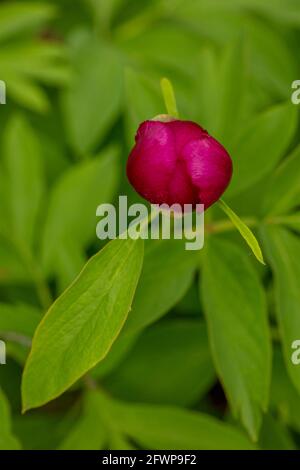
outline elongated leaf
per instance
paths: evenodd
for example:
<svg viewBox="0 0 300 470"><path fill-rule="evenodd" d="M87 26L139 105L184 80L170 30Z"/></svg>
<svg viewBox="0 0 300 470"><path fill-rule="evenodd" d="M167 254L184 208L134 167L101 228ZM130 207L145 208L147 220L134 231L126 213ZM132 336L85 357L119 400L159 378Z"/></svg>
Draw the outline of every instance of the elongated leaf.
<svg viewBox="0 0 300 470"><path fill-rule="evenodd" d="M13 435L11 431L11 421L10 416L9 405L7 400L0 387L0 424L1 422L0 431L0 450L18 450L20 447L20 445L16 438Z"/></svg>
<svg viewBox="0 0 300 470"><path fill-rule="evenodd" d="M115 403L111 407L115 422L124 433L128 435L144 449L195 449L199 450L226 449L253 449L253 446L242 432L229 425L225 424L210 416L174 407L168 406L127 404Z"/></svg>
<svg viewBox="0 0 300 470"><path fill-rule="evenodd" d="M233 223L252 251L257 259L263 264L265 264L260 246L256 238L253 233L249 228L233 211L223 200L219 201L220 206Z"/></svg>
<svg viewBox="0 0 300 470"><path fill-rule="evenodd" d="M25 368L22 386L23 406L25 410L42 405L61 394L86 372L104 358L120 331L128 314L142 265L143 253L143 242L139 240L121 240L117 239L111 242L88 262L82 272L74 282L52 306L40 324L33 339L32 349Z"/></svg>
<svg viewBox="0 0 300 470"><path fill-rule="evenodd" d="M292 344L294 340L299 339L300 333L300 319L299 315L300 293L300 268L299 264L300 248L300 239L286 229L276 226L269 226L263 229L263 240L267 256L274 272L275 284L276 311L280 329L286 366L291 379L298 391L300 391L300 368L294 365L291 359L292 351Z"/></svg>
<svg viewBox="0 0 300 470"><path fill-rule="evenodd" d="M234 414L239 417L253 439L256 439L261 422L261 412L267 408L271 366L270 341L267 321L266 302L263 290L257 275L245 253L238 247L226 241L212 238L207 244L203 266L203 277L201 285L205 311L208 323L209 335L213 356L218 374L223 384Z"/></svg>
<svg viewBox="0 0 300 470"><path fill-rule="evenodd" d="M111 0L108 2L105 0L87 0L87 1L91 8L94 16L97 20L102 28L108 29L115 15L119 10L124 2L124 0Z"/></svg>
<svg viewBox="0 0 300 470"><path fill-rule="evenodd" d="M4 175L6 178L6 195L10 218L8 226L10 230L9 237L17 238L28 245L32 244L36 221L43 193L43 177L40 146L34 133L23 116L16 115L12 117L7 126L4 138Z"/></svg>
<svg viewBox="0 0 300 470"><path fill-rule="evenodd" d="M54 187L51 193L43 238L43 263L48 273L56 272L64 279L62 284L66 284L74 279L74 275L77 275L82 266L83 250L95 237L96 215L96 207L102 203L108 203L113 199L118 177L118 153L116 148L109 148L95 158L79 164L75 165L62 176Z"/></svg>
<svg viewBox="0 0 300 470"><path fill-rule="evenodd" d="M218 106L220 89L218 87L218 61L213 49L208 47L199 52L199 57L195 57L194 68L197 79L195 82L195 87L190 89L193 99L190 99L189 106L191 109L195 108L195 120L197 121L213 135L217 135L218 129L220 125L220 119L216 119L216 110ZM202 106L198 106L200 102Z"/></svg>
<svg viewBox="0 0 300 470"><path fill-rule="evenodd" d="M29 277L28 270L23 261L12 240L8 239L8 236L0 236L0 283L5 285L5 284L13 282L20 282L27 283ZM6 231L8 227L7 226L7 219L5 218L0 221L0 230Z"/></svg>
<svg viewBox="0 0 300 470"><path fill-rule="evenodd" d="M260 114L247 124L233 145L231 153L234 165L234 173L232 181L227 192L229 196L235 195L258 181L275 167L287 148L295 132L297 121L297 108L290 103L277 105Z"/></svg>
<svg viewBox="0 0 300 470"><path fill-rule="evenodd" d="M297 69L291 49L284 36L280 34L266 23L250 16L246 21L245 28L249 38L251 65L251 71L257 81L270 93L282 99L286 100L290 100L290 85L297 76Z"/></svg>
<svg viewBox="0 0 300 470"><path fill-rule="evenodd" d="M279 167L275 173L271 176L264 194L263 207L263 211L264 215L272 216L288 212L296 203L295 199L297 195L300 195L300 145L295 150Z"/></svg>
<svg viewBox="0 0 300 470"><path fill-rule="evenodd" d="M176 101L175 95L174 91L173 86L169 79L165 78L162 78L161 83L161 88L166 108L168 114L176 118L180 117L179 116Z"/></svg>
<svg viewBox="0 0 300 470"><path fill-rule="evenodd" d="M60 43L51 43L40 40L33 41L29 39L17 40L11 43L5 43L1 49L0 56L1 77L8 85L7 90L8 100L12 99L23 106L40 113L44 113L49 110L51 105L46 92L38 82L59 86L67 83L70 75L70 71L66 62L66 52L64 46Z"/></svg>
<svg viewBox="0 0 300 470"><path fill-rule="evenodd" d="M212 385L215 379L215 374L210 354L206 330L204 323L195 321L177 319L164 323L155 325L143 332L136 344L125 359L104 381L106 388L111 391L113 396L126 400L141 402L175 404L185 406L195 403ZM143 374L146 369L147 375Z"/></svg>
<svg viewBox="0 0 300 470"><path fill-rule="evenodd" d="M127 37L122 41L119 40L119 46L131 57L140 63L145 64L147 69L151 67L159 71L160 77L172 73L170 77L174 83L176 90L176 83L173 79L178 73L187 74L188 69L192 64L195 57L199 51L199 47L198 42L195 42L192 34L187 30L182 28L178 28L176 24L170 22L164 24L154 23L151 28L143 28L138 30L136 34L129 33L129 38Z"/></svg>
<svg viewBox="0 0 300 470"><path fill-rule="evenodd" d="M32 111L40 113L45 114L49 109L50 104L45 91L38 85L32 80L27 79L26 77L18 76L11 77L9 71L5 76L6 80L10 85L9 92L13 100L20 105L25 107Z"/></svg>
<svg viewBox="0 0 300 470"><path fill-rule="evenodd" d="M56 263L53 267L53 271L56 275L57 279L57 287L59 292L62 292L75 278L81 270L84 265L86 261L86 255L83 248L78 246L75 240L74 241L69 239L69 244L66 239L61 239L61 246L57 248L56 255Z"/></svg>
<svg viewBox="0 0 300 470"><path fill-rule="evenodd" d="M35 3L31 1L27 2L13 2L5 3L0 5L0 40L6 39L15 34L38 26L48 20L53 16L55 9L52 5L45 3Z"/></svg>
<svg viewBox="0 0 300 470"><path fill-rule="evenodd" d="M69 139L72 146L79 154L85 154L93 149L102 139L119 112L121 103L122 69L119 56L113 48L98 40L86 35L76 39L76 44L70 43L74 73L68 90L63 95L63 107Z"/></svg>
<svg viewBox="0 0 300 470"><path fill-rule="evenodd" d="M174 15L189 26L196 32L223 47L224 45L234 41L237 37L237 34L242 33L241 28L241 23L245 21L244 17L239 12L227 7L227 2L221 2L218 0L203 0L200 2L196 2L193 0L178 1L178 7L174 11Z"/></svg>
<svg viewBox="0 0 300 470"><path fill-rule="evenodd" d="M247 63L245 44L243 38L239 38L226 49L222 60L219 72L220 88L220 94L219 115L216 116L219 121L219 127L217 135L225 146L229 144L241 125L243 116L244 118L246 90L246 69Z"/></svg>
<svg viewBox="0 0 300 470"><path fill-rule="evenodd" d="M131 333L140 330L158 319L174 306L186 292L192 281L196 266L197 260L193 251L186 251L182 240L154 240L146 245L145 260L140 281L139 282L132 309L125 326L124 332Z"/></svg>

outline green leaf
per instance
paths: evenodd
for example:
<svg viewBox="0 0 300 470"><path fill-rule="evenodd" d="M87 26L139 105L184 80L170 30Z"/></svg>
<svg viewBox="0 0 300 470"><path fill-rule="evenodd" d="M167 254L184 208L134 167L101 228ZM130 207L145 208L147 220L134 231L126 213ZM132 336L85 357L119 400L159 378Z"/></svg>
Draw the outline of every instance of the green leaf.
<svg viewBox="0 0 300 470"><path fill-rule="evenodd" d="M219 92L220 96L220 101L218 107L219 114L217 114L218 126L217 135L226 147L232 141L232 137L235 136L241 125L242 118L244 118L246 89L246 67L247 63L245 42L241 36L240 38L229 45L225 50L218 73L220 86Z"/></svg>
<svg viewBox="0 0 300 470"><path fill-rule="evenodd" d="M109 243L88 262L81 273L74 282L51 307L37 329L33 340L32 349L24 370L22 388L23 406L24 410L42 405L60 395L85 373L105 357L119 333L125 321L130 308L142 265L143 253L143 243L140 239L134 240L130 239L124 240L116 239Z"/></svg>
<svg viewBox="0 0 300 470"><path fill-rule="evenodd" d="M116 433L111 436L109 448L111 450L136 450L136 449L123 435Z"/></svg>
<svg viewBox="0 0 300 470"><path fill-rule="evenodd" d="M0 303L0 333L11 333L19 335L23 335L29 339L32 337L35 330L41 318L41 314L39 310L32 306L24 304L17 304L13 305L2 303Z"/></svg>
<svg viewBox="0 0 300 470"><path fill-rule="evenodd" d="M37 308L27 304L20 303L10 304L0 303L0 337L6 341L6 352L8 357L12 358L23 367L29 352L32 337L37 326L41 319L41 313Z"/></svg>
<svg viewBox="0 0 300 470"><path fill-rule="evenodd" d="M197 80L193 80L194 84L194 87L190 87L191 96L190 97L189 108L195 108L195 119L213 135L217 135L220 119L216 115L216 110L218 107L220 98L219 95L220 91L218 87L219 81L218 82L219 71L217 58L213 48L206 47L205 49L201 50L198 57L195 57L194 68L194 75L197 76ZM202 106L198 106L200 102Z"/></svg>
<svg viewBox="0 0 300 470"><path fill-rule="evenodd" d="M296 107L290 103L284 103L273 107L257 116L247 124L232 145L231 151L234 167L234 173L232 181L227 191L228 196L236 195L258 181L269 173L276 165L286 150L295 132L297 123L297 111Z"/></svg>
<svg viewBox="0 0 300 470"><path fill-rule="evenodd" d="M46 3L22 2L10 2L8 3L4 3L0 5L0 40L3 40L26 30L35 28L53 17L56 8L51 5Z"/></svg>
<svg viewBox="0 0 300 470"><path fill-rule="evenodd" d="M185 406L193 405L212 386L215 379L215 374L210 354L206 330L204 323L193 320L176 319L160 324L154 325L143 332L129 353L121 363L104 381L105 386L115 397L129 401L174 404Z"/></svg>
<svg viewBox="0 0 300 470"><path fill-rule="evenodd" d="M192 281L196 266L197 260L193 251L185 251L184 242L180 240L153 240L146 244L145 259L141 276L131 311L129 315L125 326L124 333L132 333L144 328L157 320L171 309L184 295Z"/></svg>
<svg viewBox="0 0 300 470"><path fill-rule="evenodd" d="M226 5L229 9L235 7L238 9L243 8L246 12L251 11L258 13L267 17L273 20L285 23L289 25L299 25L300 21L300 14L297 0L285 0L283 3L282 0L266 0L262 2L259 0L227 0Z"/></svg>
<svg viewBox="0 0 300 470"><path fill-rule="evenodd" d="M275 29L269 26L267 22L248 16L245 22L245 29L249 38L251 67L250 71L258 82L260 87L264 87L268 94L274 95L280 99L290 100L290 86L297 75L297 66L294 59L292 49L286 40L284 35L280 35Z"/></svg>
<svg viewBox="0 0 300 470"><path fill-rule="evenodd" d="M274 418L270 413L264 417L260 438L260 448L267 450L295 450L296 446L293 441L292 437L289 432L287 428L281 423Z"/></svg>
<svg viewBox="0 0 300 470"><path fill-rule="evenodd" d="M84 264L83 250L95 238L96 214L96 209L99 204L111 202L116 189L118 177L118 150L112 147L100 153L96 158L72 166L62 176L53 187L50 197L42 243L42 254L43 264L47 273L58 273L64 286L72 281Z"/></svg>
<svg viewBox="0 0 300 470"><path fill-rule="evenodd" d="M13 425L15 432L22 444L22 448L25 450L51 450L56 449L63 439L68 433L70 428L74 422L73 416L69 417L70 413L67 413L63 418L60 413L52 413L46 412L44 413L30 413L26 415L22 415L18 414L14 416Z"/></svg>
<svg viewBox="0 0 300 470"><path fill-rule="evenodd" d="M114 415L114 421L121 431L137 442L142 449L148 449L163 450L161 449L184 450L192 449L201 450L226 450L253 449L253 446L242 432L231 426L223 423L212 417L207 415L174 407L169 406L126 404L114 402L111 407L111 411Z"/></svg>
<svg viewBox="0 0 300 470"><path fill-rule="evenodd" d="M264 215L272 216L286 213L296 205L296 197L300 195L300 146L298 146L287 159L284 160L277 170L273 173L268 182L264 195L262 211Z"/></svg>
<svg viewBox="0 0 300 470"><path fill-rule="evenodd" d="M179 0L177 8L174 10L174 14L177 20L184 23L191 29L212 43L217 43L221 47L237 39L237 34L241 33L241 24L244 25L245 19L238 11L235 12L232 8L228 8L227 2L221 2L218 0L203 0L200 2L195 2L195 0Z"/></svg>
<svg viewBox="0 0 300 470"><path fill-rule="evenodd" d="M279 348L275 348L273 360L273 368L270 398L270 404L271 408L279 417L281 422L290 427L295 431L299 433L300 431L300 394L296 387L294 386L287 373L287 370L281 352Z"/></svg>
<svg viewBox="0 0 300 470"><path fill-rule="evenodd" d="M93 14L93 18L97 20L101 29L108 30L116 14L121 8L125 0L110 0L108 3L107 0L86 0L90 6Z"/></svg>
<svg viewBox="0 0 300 470"><path fill-rule="evenodd" d="M80 417L59 447L60 450L97 450L104 449L108 439L107 435L107 431L101 412L101 408L102 402L99 398L99 394L95 391L90 390L84 396L83 408Z"/></svg>
<svg viewBox="0 0 300 470"><path fill-rule="evenodd" d="M7 200L9 219L8 224L8 237L21 240L25 244L29 246L32 245L38 214L40 207L44 189L43 176L40 145L35 134L23 116L19 115L14 115L10 120L5 131L4 140L4 150L3 159L6 195Z"/></svg>
<svg viewBox="0 0 300 470"><path fill-rule="evenodd" d="M0 284L8 284L14 282L20 282L24 283L28 282L28 271L24 265L21 258L19 253L16 250L14 243L6 237L5 237L0 234ZM0 232L7 229L7 219L0 219ZM4 227L1 227L2 223Z"/></svg>
<svg viewBox="0 0 300 470"><path fill-rule="evenodd" d="M177 25L171 22L160 23L156 22L151 24L151 28L138 27L134 32L134 28L130 31L126 31L126 37L121 37L122 41L117 35L118 45L129 57L131 62L135 64L137 63L139 67L144 66L147 72L150 68L152 76L158 74L157 78L170 75L173 79L178 73L186 75L190 73L189 68L192 64L199 51L199 43L195 41L193 36L187 29L181 28Z"/></svg>
<svg viewBox="0 0 300 470"><path fill-rule="evenodd" d="M24 77L15 77L17 76L11 78L9 72L6 76L6 80L10 83L9 93L10 92L12 99L16 101L20 105L26 107L32 111L44 114L49 111L49 102L46 94L44 90L38 86L35 82Z"/></svg>
<svg viewBox="0 0 300 470"><path fill-rule="evenodd" d="M262 231L262 235L266 253L274 273L275 288L276 310L282 341L286 366L291 379L298 391L300 392L300 368L294 365L291 359L292 351L292 344L294 340L299 339L300 325L299 309L300 301L300 267L298 262L300 254L300 242L299 238L285 229L277 226L267 226Z"/></svg>
<svg viewBox="0 0 300 470"><path fill-rule="evenodd" d="M271 369L271 355L265 295L257 275L246 253L230 242L211 237L208 242L204 253L203 274L201 285L201 289L207 321L213 357L218 374L223 384L233 412L235 416L239 417L253 439L256 439L261 422L261 412L267 409Z"/></svg>
<svg viewBox="0 0 300 470"><path fill-rule="evenodd" d="M116 118L120 110L122 85L122 68L119 56L113 47L86 35L77 36L70 45L72 62L74 71L68 90L63 93L63 108L69 140L71 145L78 154L84 155L94 149L101 141Z"/></svg>
<svg viewBox="0 0 300 470"><path fill-rule="evenodd" d="M52 265L52 270L48 271L56 275L57 281L57 289L60 294L75 278L81 270L84 265L86 261L86 255L82 247L78 246L79 244L74 240L69 239L69 243L67 238L62 238L60 244L52 250L56 253L55 256L56 263ZM50 259L50 263L53 258L48 258Z"/></svg>
<svg viewBox="0 0 300 470"><path fill-rule="evenodd" d="M61 43L51 43L41 40L19 39L13 42L5 43L0 50L0 57L1 79L10 85L7 88L8 101L11 98L20 104L36 112L45 113L50 109L50 103L46 91L42 88L38 82L41 82L51 86L59 86L64 85L69 81L70 71L66 62L66 51L64 47Z"/></svg>
<svg viewBox="0 0 300 470"><path fill-rule="evenodd" d="M256 238L253 233L249 228L232 210L223 200L219 200L219 204L221 208L226 214L230 219L253 252L255 256L260 263L265 264L264 261L262 252L259 244Z"/></svg>
<svg viewBox="0 0 300 470"><path fill-rule="evenodd" d="M0 62L3 69L2 73L10 72L19 76L23 76L32 79L36 79L50 85L61 84L65 84L70 77L68 68L66 62L66 49L59 43L50 43L39 41L19 41L5 46L0 52Z"/></svg>
<svg viewBox="0 0 300 470"><path fill-rule="evenodd" d="M1 425L0 430L0 450L16 450L20 449L20 445L16 438L13 435L11 431L11 421L10 417L9 404L4 394L0 387L0 421Z"/></svg>

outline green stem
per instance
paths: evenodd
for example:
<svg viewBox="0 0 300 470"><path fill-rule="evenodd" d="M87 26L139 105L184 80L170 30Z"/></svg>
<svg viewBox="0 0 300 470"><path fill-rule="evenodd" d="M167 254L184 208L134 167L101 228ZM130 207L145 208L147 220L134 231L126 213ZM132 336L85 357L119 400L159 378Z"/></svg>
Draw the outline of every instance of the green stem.
<svg viewBox="0 0 300 470"><path fill-rule="evenodd" d="M213 234L226 232L235 229L235 226L231 220L224 219L224 220L217 221L214 223L210 223L206 225L206 230L208 234ZM246 218L240 219L249 227L253 227L251 228L258 226L259 222L257 219L249 217L250 218Z"/></svg>

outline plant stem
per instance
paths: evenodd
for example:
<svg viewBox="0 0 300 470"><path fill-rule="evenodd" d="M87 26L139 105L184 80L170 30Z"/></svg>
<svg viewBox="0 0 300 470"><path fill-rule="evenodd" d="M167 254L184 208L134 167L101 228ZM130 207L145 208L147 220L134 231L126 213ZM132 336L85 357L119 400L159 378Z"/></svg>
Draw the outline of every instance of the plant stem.
<svg viewBox="0 0 300 470"><path fill-rule="evenodd" d="M98 389L98 385L97 383L89 373L87 373L82 379L84 385L86 389L90 390L94 390Z"/></svg>
<svg viewBox="0 0 300 470"><path fill-rule="evenodd" d="M217 221L214 223L210 223L206 225L206 229L207 233L211 234L220 233L233 230L235 227L232 221L230 220L225 219L223 220ZM255 227L260 223L257 219L249 217L250 218L246 218L240 219L249 227Z"/></svg>

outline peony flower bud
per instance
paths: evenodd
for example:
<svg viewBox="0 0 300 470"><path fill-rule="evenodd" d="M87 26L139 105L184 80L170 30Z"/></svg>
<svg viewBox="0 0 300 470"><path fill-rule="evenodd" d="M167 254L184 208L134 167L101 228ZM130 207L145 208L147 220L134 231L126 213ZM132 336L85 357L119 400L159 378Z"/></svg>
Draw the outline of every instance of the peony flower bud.
<svg viewBox="0 0 300 470"><path fill-rule="evenodd" d="M220 143L219 143L197 124L190 121L184 121L162 116L157 119L146 121L141 124L136 135L136 143L129 156L127 164L127 175L131 184L140 195L153 204L185 204L204 204L205 210L219 199L229 184L232 174L232 162L230 156Z"/></svg>

